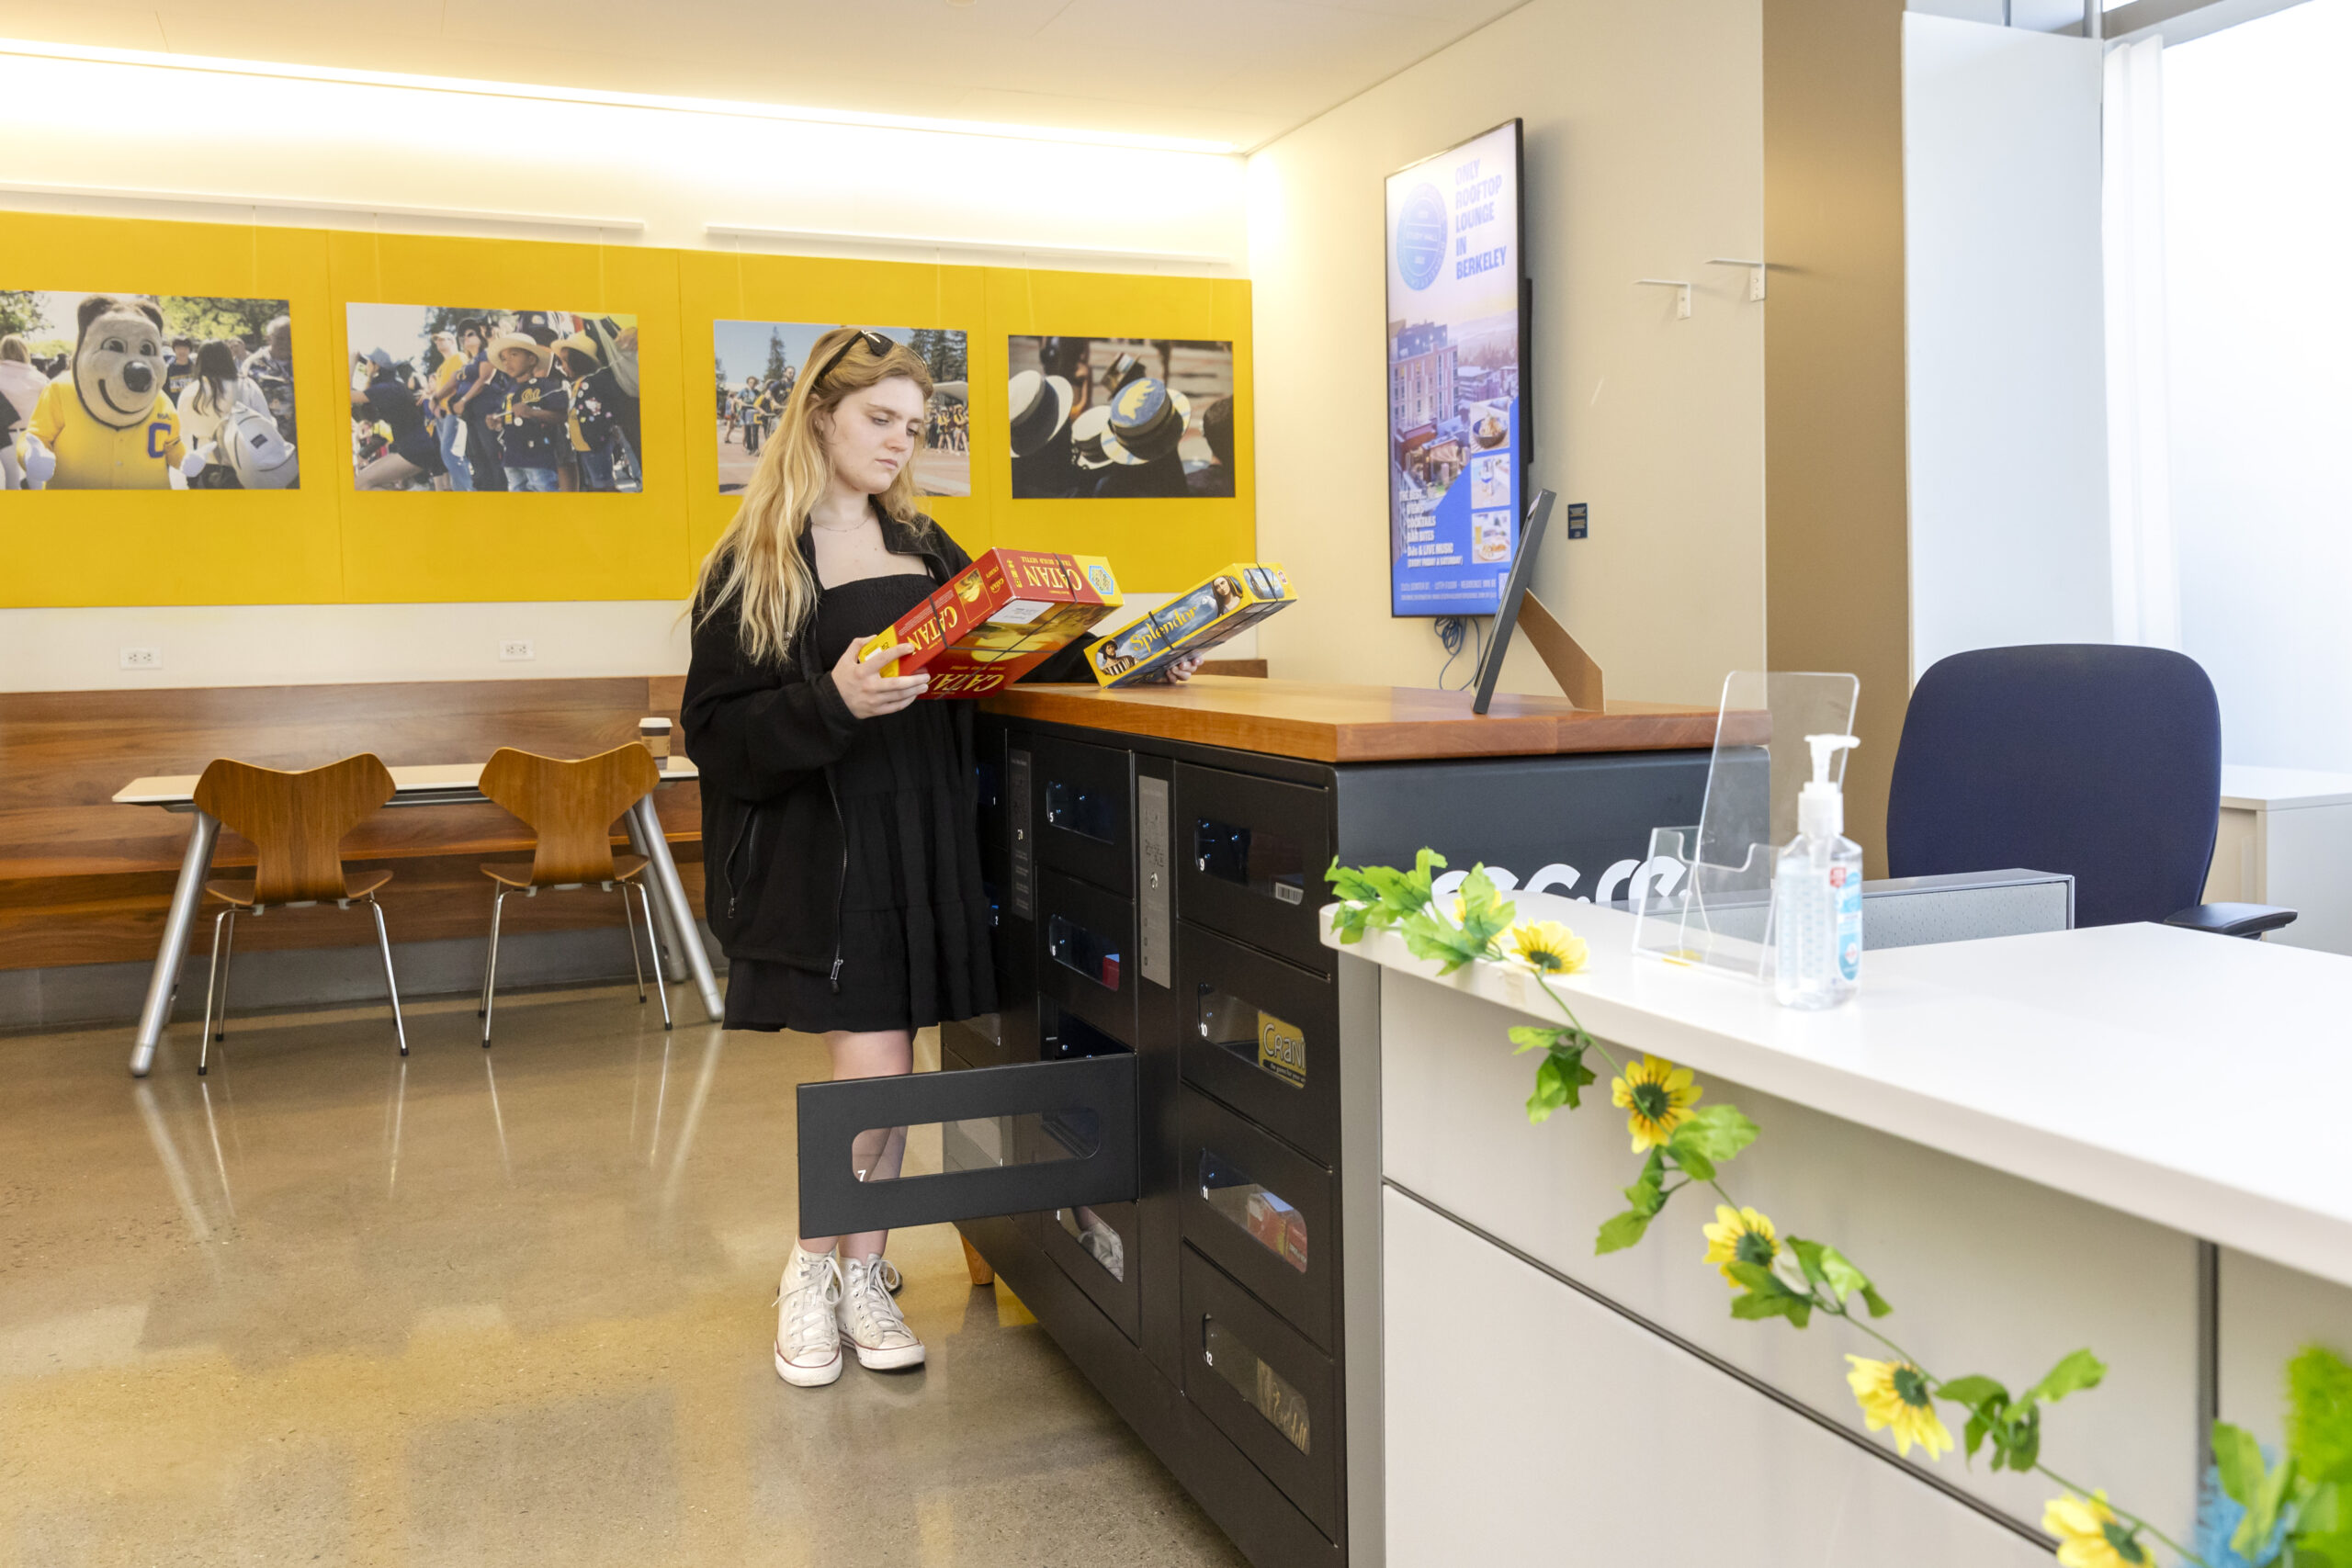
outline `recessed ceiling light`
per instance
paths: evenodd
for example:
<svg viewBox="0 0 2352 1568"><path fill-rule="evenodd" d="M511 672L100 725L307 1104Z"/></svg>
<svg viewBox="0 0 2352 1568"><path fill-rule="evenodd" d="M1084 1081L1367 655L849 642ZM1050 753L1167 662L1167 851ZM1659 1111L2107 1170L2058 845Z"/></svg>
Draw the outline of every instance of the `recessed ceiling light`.
<svg viewBox="0 0 2352 1568"><path fill-rule="evenodd" d="M1063 143L1224 155L1238 151L1232 142L1168 136L941 118L665 95L657 95L247 60L0 38L0 56L17 56L306 81L318 81L544 101L577 103L722 116L927 131Z"/></svg>

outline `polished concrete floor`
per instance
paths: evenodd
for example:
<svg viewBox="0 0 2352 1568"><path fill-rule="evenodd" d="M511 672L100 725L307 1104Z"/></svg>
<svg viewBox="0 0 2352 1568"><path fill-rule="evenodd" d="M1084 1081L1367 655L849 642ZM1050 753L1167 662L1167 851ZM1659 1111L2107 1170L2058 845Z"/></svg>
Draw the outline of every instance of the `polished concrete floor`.
<svg viewBox="0 0 2352 1568"><path fill-rule="evenodd" d="M176 1026L146 1082L126 1076L127 1027L0 1038L0 1567L99 1564L1008 1564L1238 1565L1238 1556L1002 1288L970 1288L953 1231L938 1226L894 1237L908 1319L930 1347L928 1369L791 1390L771 1369L774 1284L794 1235L793 1086L825 1071L820 1042L684 1025L668 1036L631 991L600 989L502 998L496 1050L479 1049L470 998L413 1006L405 1065L380 1009L237 1020L207 1079L194 1075L195 1025Z"/></svg>

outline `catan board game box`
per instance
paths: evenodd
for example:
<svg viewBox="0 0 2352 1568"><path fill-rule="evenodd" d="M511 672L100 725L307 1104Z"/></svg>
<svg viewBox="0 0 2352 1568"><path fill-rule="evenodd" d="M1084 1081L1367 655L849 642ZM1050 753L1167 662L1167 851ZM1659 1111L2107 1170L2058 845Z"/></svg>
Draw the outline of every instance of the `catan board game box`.
<svg viewBox="0 0 2352 1568"><path fill-rule="evenodd" d="M884 669L887 675L929 672L933 681L922 700L980 697L1016 681L1040 662L1075 640L1124 601L1108 562L1101 557L991 548L862 648L861 654L897 643L916 649Z"/></svg>
<svg viewBox="0 0 2352 1568"><path fill-rule="evenodd" d="M1181 657L1211 649L1297 600L1280 563L1236 563L1087 649L1085 653L1097 681L1102 686L1122 687L1153 679Z"/></svg>

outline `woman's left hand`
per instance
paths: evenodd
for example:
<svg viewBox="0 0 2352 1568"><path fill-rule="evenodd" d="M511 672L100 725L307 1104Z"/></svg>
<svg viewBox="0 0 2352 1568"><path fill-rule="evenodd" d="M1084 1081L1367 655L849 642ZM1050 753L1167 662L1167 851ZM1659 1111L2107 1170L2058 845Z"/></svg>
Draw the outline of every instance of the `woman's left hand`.
<svg viewBox="0 0 2352 1568"><path fill-rule="evenodd" d="M1167 679L1170 683L1184 683L1199 670L1203 661L1203 656L1197 652L1185 655L1168 667L1164 672Z"/></svg>

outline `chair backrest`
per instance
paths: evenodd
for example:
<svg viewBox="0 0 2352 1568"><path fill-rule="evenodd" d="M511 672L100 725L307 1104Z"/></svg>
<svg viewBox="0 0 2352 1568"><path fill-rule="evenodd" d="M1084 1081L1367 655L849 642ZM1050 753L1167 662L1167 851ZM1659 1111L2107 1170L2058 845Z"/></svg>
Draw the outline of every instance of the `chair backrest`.
<svg viewBox="0 0 2352 1568"><path fill-rule="evenodd" d="M531 827L537 836L531 883L538 886L609 881L616 874L609 835L616 820L659 783L659 769L643 744L633 741L579 761L552 759L508 748L499 750L483 768L479 785L485 795Z"/></svg>
<svg viewBox="0 0 2352 1568"><path fill-rule="evenodd" d="M375 755L363 752L307 772L287 772L225 759L212 761L200 777L194 797L197 806L254 844L256 851L255 903L266 905L340 899L347 896L339 844L350 829L383 806L395 790L390 773Z"/></svg>
<svg viewBox="0 0 2352 1568"><path fill-rule="evenodd" d="M1887 821L1889 871L1905 876L2022 868L2074 874L2077 926L2156 920L2199 903L2214 845L2220 796L2221 728L2214 687L2195 660L2170 650L2110 645L2042 645L1975 650L1947 657L1927 671L1913 692L1894 770Z"/></svg>

